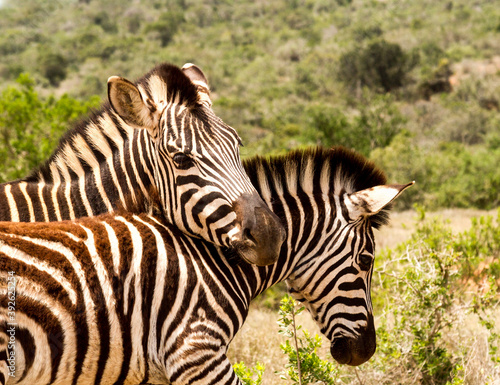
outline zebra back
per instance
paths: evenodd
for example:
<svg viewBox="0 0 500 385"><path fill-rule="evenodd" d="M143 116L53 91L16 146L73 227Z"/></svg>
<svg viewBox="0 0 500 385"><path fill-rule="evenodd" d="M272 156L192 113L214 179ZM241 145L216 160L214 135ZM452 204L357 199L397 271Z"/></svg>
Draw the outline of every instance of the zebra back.
<svg viewBox="0 0 500 385"><path fill-rule="evenodd" d="M261 200L242 168L239 151L240 139L235 130L215 115L211 107L207 80L199 68L189 63L182 70L167 63L156 67L135 83L115 76L108 80L108 92L110 104L106 104L85 121L79 123L62 138L56 150L48 160L25 179L0 185L0 220L17 221L54 221L94 215L112 211L125 202L127 195L136 200L138 194L147 195L153 186L159 193L166 220L190 235L200 237L217 245L235 249L250 262L263 265L275 262L284 236L284 230L277 218Z"/></svg>

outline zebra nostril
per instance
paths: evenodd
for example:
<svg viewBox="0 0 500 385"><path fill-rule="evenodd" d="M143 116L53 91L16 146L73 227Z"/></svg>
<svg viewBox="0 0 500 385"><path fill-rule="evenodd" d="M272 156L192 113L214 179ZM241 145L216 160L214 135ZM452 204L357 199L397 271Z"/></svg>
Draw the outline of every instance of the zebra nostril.
<svg viewBox="0 0 500 385"><path fill-rule="evenodd" d="M254 245L258 243L251 233L251 231L249 228L245 228L244 230L243 228L243 240L246 241L251 241Z"/></svg>
<svg viewBox="0 0 500 385"><path fill-rule="evenodd" d="M340 364L348 364L351 360L351 350L349 344L349 340L344 337L338 337L333 340L331 346L330 351L333 358Z"/></svg>

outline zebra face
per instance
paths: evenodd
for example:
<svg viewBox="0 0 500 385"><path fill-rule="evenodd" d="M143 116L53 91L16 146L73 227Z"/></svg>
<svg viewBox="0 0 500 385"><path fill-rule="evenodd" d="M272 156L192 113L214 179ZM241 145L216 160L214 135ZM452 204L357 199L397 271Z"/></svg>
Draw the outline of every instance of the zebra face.
<svg viewBox="0 0 500 385"><path fill-rule="evenodd" d="M351 194L346 194L341 198L334 196L336 217L323 228L322 239L314 241L320 245L326 245L324 250L317 250L313 258L305 258L306 262L300 266L287 282L292 296L303 303L319 326L322 332L331 342L330 350L333 358L341 364L356 366L362 364L372 357L376 349L376 339L370 290L373 268L375 244L370 217L384 208L405 189L414 183L406 185L379 186Z"/></svg>
<svg viewBox="0 0 500 385"><path fill-rule="evenodd" d="M154 183L161 199L164 212L168 220L187 234L202 238L219 246L235 249L242 258L253 264L266 265L276 262L285 234L284 229L277 216L269 210L256 191L242 167L239 151L241 141L236 131L215 115L211 108L207 80L199 68L193 65L186 65L182 70L176 67L163 65L156 68L136 85L120 77L113 77L108 80L108 94L111 105L116 113L131 127L147 130L151 143L149 157L154 159Z"/></svg>
<svg viewBox="0 0 500 385"><path fill-rule="evenodd" d="M303 303L319 326L322 332L331 342L331 355L339 364L359 365L366 361L374 354L376 347L376 337L374 325L370 292L370 288L373 265L373 253L374 247L373 234L368 220L361 220L355 223L349 223L339 232L324 234L324 240L329 249L322 251L322 258L317 258L312 265L307 267L307 272L289 283L290 292L293 297ZM340 244L335 243L335 239L341 239Z"/></svg>

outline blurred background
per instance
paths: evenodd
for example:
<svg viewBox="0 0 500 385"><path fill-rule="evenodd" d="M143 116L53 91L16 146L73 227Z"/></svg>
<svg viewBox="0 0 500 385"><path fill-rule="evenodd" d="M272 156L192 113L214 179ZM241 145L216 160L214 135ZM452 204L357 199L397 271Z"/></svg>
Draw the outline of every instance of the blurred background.
<svg viewBox="0 0 500 385"><path fill-rule="evenodd" d="M404 183L414 180L418 183L398 198L392 224L377 234L380 249L373 286L380 342L376 360L361 372L338 372L335 381L358 383L500 384L500 358L494 344L497 338L500 231L494 209L500 205L500 4L498 0L403 1L377 0L211 0L127 0L0 0L0 182L22 177L48 157L63 133L75 122L106 99L106 78L116 74L132 80L148 72L155 64L166 61L181 66L189 61L201 67L210 81L214 112L240 133L244 143L242 157L280 153L310 145L343 145L361 152L386 171L390 182ZM265 383L285 383L272 373L283 366L276 330L271 331L277 340L257 333L263 322L275 321L279 300L286 290L283 285L258 300L248 323L256 328L244 330L231 353L233 361L244 360L248 365L267 360ZM395 302L405 291L398 284L414 287L422 282L432 282L419 290L430 294L431 300L413 293L415 313L404 315L404 309L412 309L408 298ZM418 326L420 321L439 317L439 326ZM270 347L258 342L266 340L279 352L273 357ZM464 332L463 344L457 344L459 330ZM436 211L437 217L431 220L425 211ZM439 297L454 292L456 298ZM481 307L483 316L472 314ZM400 273L397 280L388 270ZM423 274L406 275L415 269ZM429 307L429 314L416 312Z"/></svg>
<svg viewBox="0 0 500 385"><path fill-rule="evenodd" d="M155 64L165 61L181 66L191 61L203 69L210 82L215 112L239 131L244 141L243 156L281 152L294 147L315 144L349 146L373 159L387 172L391 182L417 181L417 185L400 198L398 208L408 208L416 202L429 207L472 207L487 209L500 205L500 7L498 1L435 1L277 0L157 1L79 0L1 0L0 10L0 177L3 181L22 176L46 157L70 121L106 96L106 80L113 74L135 79L149 71Z"/></svg>

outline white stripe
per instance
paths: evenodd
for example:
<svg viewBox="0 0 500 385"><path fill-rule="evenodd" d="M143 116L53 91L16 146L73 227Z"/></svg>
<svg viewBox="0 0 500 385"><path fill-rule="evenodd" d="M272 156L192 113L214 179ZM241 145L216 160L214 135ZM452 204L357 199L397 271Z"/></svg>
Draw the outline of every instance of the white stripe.
<svg viewBox="0 0 500 385"><path fill-rule="evenodd" d="M62 158L57 157L56 162L57 166L61 172L63 176L64 182L64 193L69 212L69 219L74 219L75 216L71 200L71 194L70 196L71 188L71 178L69 172L68 167Z"/></svg>
<svg viewBox="0 0 500 385"><path fill-rule="evenodd" d="M87 238L84 242L87 247L93 263L97 272L97 276L105 299L107 311L109 319L110 337L109 355L103 375L107 382L113 382L117 381L121 371L121 365L123 361L123 343L119 319L116 310L116 301L113 290L112 285L105 267L96 249L95 244L94 235L92 231L84 226L80 225L87 234ZM86 357L86 359L95 360L96 357Z"/></svg>
<svg viewBox="0 0 500 385"><path fill-rule="evenodd" d="M15 222L19 222L20 218L19 219L19 214L17 210L17 206L15 202L14 198L11 192L11 189L12 185L8 183L5 187L5 192L10 211L11 215L11 221Z"/></svg>
<svg viewBox="0 0 500 385"><path fill-rule="evenodd" d="M155 288L151 305L150 325L149 326L150 333L148 337L148 357L153 360L157 366L162 366L158 353L157 338L157 333L158 327L157 323L158 319L158 315L164 293L165 281L167 269L168 258L166 250L166 246L161 234L150 224L142 220L139 216L134 216L134 219L148 227L154 235L155 237L157 247L156 270Z"/></svg>
<svg viewBox="0 0 500 385"><path fill-rule="evenodd" d="M102 222L107 232L108 237L110 244L113 262L114 273L118 276L119 274L120 265L121 259L121 255L119 245L119 241L114 230L112 226L105 222Z"/></svg>
<svg viewBox="0 0 500 385"><path fill-rule="evenodd" d="M85 172L76 153L71 147L69 143L67 143L63 150L63 155L66 163L71 170L77 175L78 181L78 186L83 204L86 210L87 216L92 216L93 212L86 193L85 188Z"/></svg>
<svg viewBox="0 0 500 385"><path fill-rule="evenodd" d="M55 214L58 221L62 220L60 212L60 209L57 197L57 192L59 188L60 184L60 176L55 163L51 163L50 168L51 173L53 181L53 184L51 190L51 196Z"/></svg>
<svg viewBox="0 0 500 385"><path fill-rule="evenodd" d="M35 220L35 216L32 202L30 197L27 192L27 183L25 182L20 182L19 185L20 191L22 192L27 203L30 218L30 222L36 221Z"/></svg>
<svg viewBox="0 0 500 385"><path fill-rule="evenodd" d="M49 221L49 217L47 208L46 204L44 200L43 193L44 188L46 187L45 182L39 182L38 185L38 194L43 213L45 223Z"/></svg>
<svg viewBox="0 0 500 385"><path fill-rule="evenodd" d="M141 264L143 255L143 243L141 235L137 228L123 217L116 217L115 219L125 224L129 230L132 238L132 246L133 248L130 269L125 279L123 288L124 292L124 315L127 315L131 310L131 329L130 333L132 348L129 373L134 377L127 377L128 380L138 380L142 379L145 373L145 356L142 345L143 333L142 314L141 310L142 304ZM132 310L128 308L130 290L134 290L134 305Z"/></svg>
<svg viewBox="0 0 500 385"><path fill-rule="evenodd" d="M108 212L112 211L113 208L105 191L102 183L102 179L100 171L100 165L95 157L94 153L89 147L86 141L81 135L76 135L73 139L74 146L77 150L80 156L84 161L90 165L95 180L95 184Z"/></svg>
<svg viewBox="0 0 500 385"><path fill-rule="evenodd" d="M38 270L45 272L51 276L64 288L68 295L71 302L76 306L76 293L71 284L67 279L63 272L43 260L26 253L22 250L11 246L0 240L0 245L3 253L8 255L11 258L22 262L28 265L32 266ZM59 243L55 243L25 236L21 236L9 235L13 239L21 239L28 242L60 252L62 247ZM66 254L70 253L69 249L64 248Z"/></svg>

